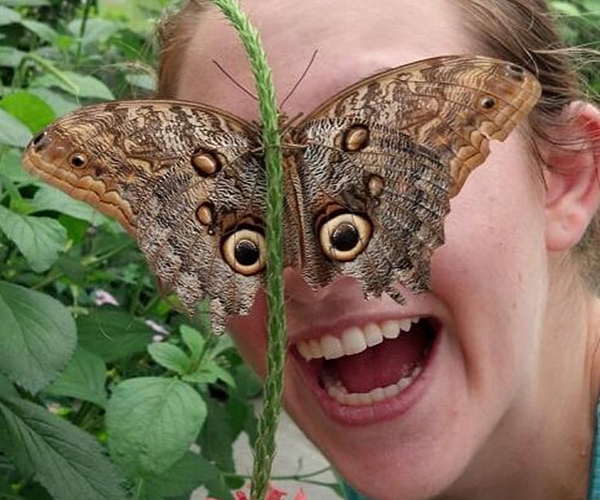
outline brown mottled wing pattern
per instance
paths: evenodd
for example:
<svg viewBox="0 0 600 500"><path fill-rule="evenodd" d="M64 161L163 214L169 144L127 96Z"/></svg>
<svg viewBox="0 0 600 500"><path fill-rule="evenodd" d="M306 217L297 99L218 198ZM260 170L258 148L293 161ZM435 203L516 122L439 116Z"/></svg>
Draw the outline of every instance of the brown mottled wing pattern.
<svg viewBox="0 0 600 500"><path fill-rule="evenodd" d="M339 272L359 279L367 298L387 293L399 301L403 300L394 285L398 281L416 292L429 288L429 264L432 251L444 242L443 220L450 208L449 199L458 193L470 172L488 156L490 139L504 140L534 106L540 94L539 84L533 76L520 68L506 62L475 56L448 56L417 62L379 74L358 83L329 100L308 116L293 132L293 141L305 145L303 153L296 161L306 220L313 221L315 216L333 206L357 215L365 214L373 226L366 249L350 262L335 262L325 257L314 236L315 230L312 224L304 225L303 238L307 243L303 257L303 275L313 287L325 286Z"/></svg>
<svg viewBox="0 0 600 500"><path fill-rule="evenodd" d="M395 287L397 280L415 292L429 286L429 262L432 251L443 243L443 220L449 209L449 199L457 194L468 175L489 154L489 139L502 140L535 105L540 87L530 74L505 62L470 56L450 56L423 61L384 72L362 81L327 101L287 134L292 145L284 148L285 215L285 264L301 267L306 280L315 288L328 284L338 272L358 278L367 297L386 293L400 301L401 297ZM189 311L204 297L211 299L214 331L222 331L227 315L247 313L263 278L264 230L266 178L258 129L254 126L223 111L205 105L175 101L123 101L85 107L58 120L32 141L24 156L25 168L72 196L88 202L119 221L135 238L162 284L175 291Z"/></svg>
<svg viewBox="0 0 600 500"><path fill-rule="evenodd" d="M249 217L259 227L264 219L266 180L260 152L257 132L250 124L215 109L196 104L171 101L121 101L83 108L56 121L31 144L24 158L26 168L69 194L92 204L102 212L115 217L136 237L140 247L160 281L178 295L188 310L204 297L210 298L214 330L223 330L225 316L247 312L261 283L261 275L245 276L234 271L222 258L220 246L225 233L236 229L239 222Z"/></svg>

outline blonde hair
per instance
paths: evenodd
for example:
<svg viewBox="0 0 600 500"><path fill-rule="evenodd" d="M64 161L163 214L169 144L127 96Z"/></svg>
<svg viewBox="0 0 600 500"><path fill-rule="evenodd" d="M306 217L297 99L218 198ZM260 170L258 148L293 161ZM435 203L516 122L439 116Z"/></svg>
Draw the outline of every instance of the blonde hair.
<svg viewBox="0 0 600 500"><path fill-rule="evenodd" d="M569 144L551 132L565 125L564 111L569 104L586 98L575 62L591 54L598 57L598 51L567 48L560 37L555 17L550 11L546 0L454 0L454 4L462 11L465 29L472 35L476 50L480 54L495 57L518 64L537 76L542 86L542 96L528 119L533 138L561 146L573 145L573 141ZM194 35L198 20L208 8L203 0L187 0L181 9L163 19L158 28L158 73L157 98L176 99L181 66L185 51ZM600 211L594 218L575 250L582 274L594 289L600 289ZM592 147L596 148L600 142L600 137L596 137Z"/></svg>

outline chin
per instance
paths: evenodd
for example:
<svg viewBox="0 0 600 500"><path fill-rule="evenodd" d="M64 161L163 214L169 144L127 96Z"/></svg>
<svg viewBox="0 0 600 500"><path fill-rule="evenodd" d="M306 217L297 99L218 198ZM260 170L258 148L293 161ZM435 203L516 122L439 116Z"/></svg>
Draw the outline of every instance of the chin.
<svg viewBox="0 0 600 500"><path fill-rule="evenodd" d="M420 318L406 326L405 337L419 337L419 341L412 340L411 347L419 356L409 369L397 372L382 374L370 367L377 374L367 383L391 385L384 375L395 377L400 373L398 390L388 390L389 397L371 397L381 391L368 387L355 387L352 375L344 371L352 368L352 363L361 364L360 360L347 360L350 367L332 365L313 346L312 357L297 342L291 345L286 372L285 405L292 418L346 480L371 500L411 500L432 498L448 490L468 466L475 443L469 427L464 369L456 360L442 327L434 318ZM382 356L393 356L395 342L399 350L407 351L408 339L399 340L388 338L387 354L374 352L366 355L385 364ZM352 394L356 391L370 396L344 397L345 393ZM389 336L393 337L391 325L387 324ZM342 390L335 377L342 378ZM363 359L364 364L369 365L369 359Z"/></svg>

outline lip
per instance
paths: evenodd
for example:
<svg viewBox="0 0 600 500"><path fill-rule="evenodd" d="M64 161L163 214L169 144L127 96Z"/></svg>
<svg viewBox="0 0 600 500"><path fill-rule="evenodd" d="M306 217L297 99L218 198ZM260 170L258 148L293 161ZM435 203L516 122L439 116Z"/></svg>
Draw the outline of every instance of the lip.
<svg viewBox="0 0 600 500"><path fill-rule="evenodd" d="M293 343L289 348L291 365L310 389L326 415L334 421L345 426L367 426L395 419L409 412L419 401L423 397L434 377L441 342L444 336L444 326L436 318L437 328L435 338L421 372L411 385L394 397L365 406L357 406L343 405L329 396L319 383L317 374L301 356ZM350 320L336 323L336 331L352 326L359 326L364 323L350 322ZM319 336L315 332L310 337L300 336L297 339L314 338ZM387 319L404 319L396 317ZM375 318L369 321L380 321ZM332 334L332 329L326 331ZM325 330L319 327L320 332ZM405 317L415 317L415 315Z"/></svg>

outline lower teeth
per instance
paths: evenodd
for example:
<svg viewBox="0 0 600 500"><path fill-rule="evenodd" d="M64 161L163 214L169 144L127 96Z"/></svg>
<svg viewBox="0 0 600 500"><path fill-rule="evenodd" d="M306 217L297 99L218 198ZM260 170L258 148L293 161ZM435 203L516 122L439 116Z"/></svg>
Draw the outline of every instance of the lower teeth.
<svg viewBox="0 0 600 500"><path fill-rule="evenodd" d="M363 405L370 405L377 402L393 398L412 384L422 370L422 366L417 364L407 376L403 377L397 382L382 388L376 388L367 393L349 393L340 380L336 380L329 376L326 376L323 381L324 387L330 397L342 404L354 406Z"/></svg>

